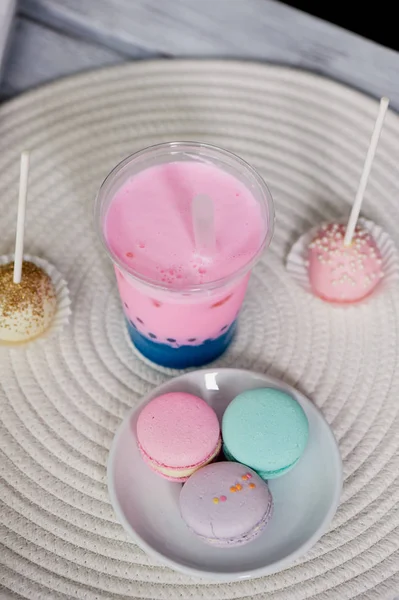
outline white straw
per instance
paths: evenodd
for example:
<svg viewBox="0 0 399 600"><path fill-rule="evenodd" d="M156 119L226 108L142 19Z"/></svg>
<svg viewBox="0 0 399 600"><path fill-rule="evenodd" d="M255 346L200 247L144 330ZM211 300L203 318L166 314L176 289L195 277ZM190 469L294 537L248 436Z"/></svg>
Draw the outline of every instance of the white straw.
<svg viewBox="0 0 399 600"><path fill-rule="evenodd" d="M26 205L28 182L30 156L28 151L23 151L21 155L18 205L17 224L15 250L13 280L14 284L19 284L21 282L23 255L24 235L25 221Z"/></svg>
<svg viewBox="0 0 399 600"><path fill-rule="evenodd" d="M199 255L208 256L213 255L215 250L215 236L214 213L214 204L212 199L208 196L204 194L199 194L193 198L192 205L192 217L195 245L196 249Z"/></svg>
<svg viewBox="0 0 399 600"><path fill-rule="evenodd" d="M382 128L385 116L389 103L389 98L383 97L380 101L379 111L365 161L359 185L347 226L343 245L348 246L351 244L356 225L358 220L366 188L372 165Z"/></svg>

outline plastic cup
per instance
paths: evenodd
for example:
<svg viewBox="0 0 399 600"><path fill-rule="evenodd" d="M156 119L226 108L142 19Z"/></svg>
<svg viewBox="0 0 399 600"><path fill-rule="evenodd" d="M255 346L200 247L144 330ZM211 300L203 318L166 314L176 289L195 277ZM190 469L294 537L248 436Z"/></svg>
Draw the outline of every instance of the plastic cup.
<svg viewBox="0 0 399 600"><path fill-rule="evenodd" d="M228 151L204 143L172 142L150 147L131 155L114 168L102 184L95 201L95 218L97 231L109 258L113 261L120 295L130 338L140 353L157 364L173 368L184 368L204 365L214 360L225 351L233 339L237 323L237 318L243 302L252 269L270 243L274 227L274 210L272 197L263 179L249 164ZM104 227L107 211L116 193L129 178L152 166L177 161L197 161L210 164L232 175L249 189L261 209L263 230L259 246L249 260L236 271L220 279L177 288L167 283L151 279L123 262L108 245Z"/></svg>

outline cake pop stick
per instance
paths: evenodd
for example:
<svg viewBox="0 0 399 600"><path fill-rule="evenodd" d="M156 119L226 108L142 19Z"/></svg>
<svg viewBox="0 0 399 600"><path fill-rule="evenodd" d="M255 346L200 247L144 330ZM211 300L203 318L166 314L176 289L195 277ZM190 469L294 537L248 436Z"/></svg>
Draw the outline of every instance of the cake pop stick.
<svg viewBox="0 0 399 600"><path fill-rule="evenodd" d="M389 99L383 96L380 101L379 111L364 164L363 170L357 192L346 229L344 241L344 246L350 246L359 216L364 196L373 161L381 132L385 116L389 103Z"/></svg>
<svg viewBox="0 0 399 600"><path fill-rule="evenodd" d="M21 155L19 191L18 204L17 224L15 248L13 279L13 284L19 284L21 281L23 257L24 233L26 206L28 180L30 156L29 151L23 151Z"/></svg>

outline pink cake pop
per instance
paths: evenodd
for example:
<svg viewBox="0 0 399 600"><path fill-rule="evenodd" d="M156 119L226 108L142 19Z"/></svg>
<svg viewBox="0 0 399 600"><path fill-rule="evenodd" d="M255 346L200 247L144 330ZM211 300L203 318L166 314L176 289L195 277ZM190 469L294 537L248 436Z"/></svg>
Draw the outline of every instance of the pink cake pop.
<svg viewBox="0 0 399 600"><path fill-rule="evenodd" d="M357 302L371 293L378 283L383 275L381 254L375 241L368 231L357 225L365 191L389 102L384 96L380 101L380 106L364 165L356 196L347 225L335 223L324 225L309 245L309 279L313 292L320 297L331 302Z"/></svg>
<svg viewBox="0 0 399 600"><path fill-rule="evenodd" d="M315 294L325 300L332 302L357 302L371 293L383 276L381 254L373 238L367 230L357 225L354 232L350 246L345 246L344 240L346 229L345 225L333 223L323 226L309 245L309 276L312 289Z"/></svg>

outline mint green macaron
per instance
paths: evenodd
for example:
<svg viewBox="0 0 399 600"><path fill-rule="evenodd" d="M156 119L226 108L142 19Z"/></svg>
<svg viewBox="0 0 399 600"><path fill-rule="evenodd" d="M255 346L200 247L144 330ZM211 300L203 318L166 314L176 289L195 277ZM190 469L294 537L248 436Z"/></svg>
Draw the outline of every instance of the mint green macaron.
<svg viewBox="0 0 399 600"><path fill-rule="evenodd" d="M253 469L264 479L272 479L283 475L289 471L296 465L304 451L307 443L309 430L308 420L303 409L294 397L283 391L273 388L262 388L247 391L240 394L229 404L223 416L222 424L223 446L224 453L227 459L241 463Z"/></svg>

